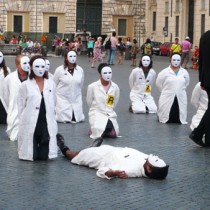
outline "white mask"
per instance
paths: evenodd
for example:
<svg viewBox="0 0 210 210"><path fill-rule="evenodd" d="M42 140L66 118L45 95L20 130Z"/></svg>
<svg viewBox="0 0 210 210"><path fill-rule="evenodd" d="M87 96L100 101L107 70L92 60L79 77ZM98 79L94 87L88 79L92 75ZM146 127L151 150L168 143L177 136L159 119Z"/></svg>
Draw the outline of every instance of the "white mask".
<svg viewBox="0 0 210 210"><path fill-rule="evenodd" d="M150 154L148 158L148 162L155 167L165 167L166 165L166 163L161 159L157 156L155 156L151 154Z"/></svg>
<svg viewBox="0 0 210 210"><path fill-rule="evenodd" d="M181 63L181 56L177 54L176 54L172 56L171 61L171 65L174 67L179 67Z"/></svg>
<svg viewBox="0 0 210 210"><path fill-rule="evenodd" d="M69 62L74 64L75 63L76 63L77 56L75 52L74 51L70 51L69 53L68 51L67 58Z"/></svg>
<svg viewBox="0 0 210 210"><path fill-rule="evenodd" d="M23 56L20 61L20 64L23 71L28 72L30 71L30 62L29 64L30 60L29 57L25 56Z"/></svg>
<svg viewBox="0 0 210 210"><path fill-rule="evenodd" d="M102 68L101 72L101 76L103 79L103 80L107 81L111 81L112 77L112 69L110 67L106 66L107 67Z"/></svg>
<svg viewBox="0 0 210 210"><path fill-rule="evenodd" d="M4 57L2 52L0 52L0 65L3 61Z"/></svg>
<svg viewBox="0 0 210 210"><path fill-rule="evenodd" d="M49 60L46 59L45 62L46 66L45 67L46 71L49 71L50 69L50 64Z"/></svg>
<svg viewBox="0 0 210 210"><path fill-rule="evenodd" d="M37 59L33 62L32 69L35 75L39 77L43 77L43 76L45 72L46 67L45 60L44 60L40 58Z"/></svg>
<svg viewBox="0 0 210 210"><path fill-rule="evenodd" d="M150 57L148 56L143 56L142 59L142 64L144 67L148 67L150 65L151 61Z"/></svg>

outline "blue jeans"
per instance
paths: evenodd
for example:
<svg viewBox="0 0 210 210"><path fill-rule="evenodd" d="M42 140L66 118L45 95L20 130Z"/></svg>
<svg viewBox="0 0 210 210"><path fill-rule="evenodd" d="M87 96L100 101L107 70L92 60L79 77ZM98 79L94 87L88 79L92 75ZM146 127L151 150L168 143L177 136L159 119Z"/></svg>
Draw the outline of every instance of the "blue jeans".
<svg viewBox="0 0 210 210"><path fill-rule="evenodd" d="M107 63L112 65L113 63L114 65L114 61L116 49L117 48L113 47L109 50L108 51L108 58Z"/></svg>

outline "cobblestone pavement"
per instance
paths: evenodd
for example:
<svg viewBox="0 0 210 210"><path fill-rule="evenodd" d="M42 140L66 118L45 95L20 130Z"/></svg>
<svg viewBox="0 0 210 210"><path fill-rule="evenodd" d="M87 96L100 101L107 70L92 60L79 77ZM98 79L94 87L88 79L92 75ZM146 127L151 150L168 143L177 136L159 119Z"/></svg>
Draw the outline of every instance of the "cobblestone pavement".
<svg viewBox="0 0 210 210"><path fill-rule="evenodd" d="M116 146L126 146L138 149L143 152L155 154L161 157L170 165L167 179L162 181L152 180L145 178L133 178L124 180L118 179L108 180L97 178L95 170L80 166L73 165L60 154L57 159L44 162L31 162L19 160L17 154L17 142L9 142L5 133L6 125L0 125L0 210L10 209L19 210L34 209L41 210L47 209L52 210L102 210L104 209L111 210L209 210L210 208L210 166L210 151L207 149L199 148L190 141L188 137L190 130L189 126L195 110L190 103L190 98L192 90L198 79L198 71L189 70L191 80L188 90L188 125L166 124L158 123L157 118L155 114L145 114L135 115L128 112L128 108L130 104L128 78L131 70L130 61L124 61L123 65L113 65L113 81L119 85L121 92L119 103L116 109L118 116L118 121L122 138L112 139L105 139L103 144L108 144ZM86 56L80 56L77 63L84 68L85 74L85 81L83 91L84 111L86 118L85 122L78 124L58 124L60 133L64 135L67 144L73 150L79 150L84 148L91 144L92 140L88 137L87 132L89 127L88 122L88 109L85 99L88 84L98 79L97 69L90 68L90 64ZM158 72L169 64L169 58L165 57L155 56L153 57L154 69ZM63 58L59 57L49 57L52 73L57 66L63 63ZM6 57L7 65L14 69L14 57ZM158 101L159 93L154 86L153 93L156 102Z"/></svg>

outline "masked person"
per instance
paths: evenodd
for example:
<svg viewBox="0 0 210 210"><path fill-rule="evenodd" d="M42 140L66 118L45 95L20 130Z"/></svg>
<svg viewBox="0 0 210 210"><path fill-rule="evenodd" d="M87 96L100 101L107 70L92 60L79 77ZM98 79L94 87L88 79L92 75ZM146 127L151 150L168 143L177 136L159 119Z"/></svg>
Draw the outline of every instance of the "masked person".
<svg viewBox="0 0 210 210"><path fill-rule="evenodd" d="M138 67L132 70L132 71L129 78L129 84L131 89L130 96L131 104L130 109L129 107L130 112L137 113L156 113L157 111L157 107L153 98L151 94L151 89L153 84L154 84L156 77L156 72L153 70L152 65L152 61L150 57L151 56L146 55L141 58L141 59Z"/></svg>
<svg viewBox="0 0 210 210"><path fill-rule="evenodd" d="M84 74L83 69L79 66L78 66L76 62L77 58L76 52L74 51L69 51L64 57L64 65L59 66L55 71L54 76L54 81L56 85L56 118L58 122L64 122L62 123L68 122L75 123L80 122L85 120L85 117L83 113L82 90L83 85L84 81Z"/></svg>
<svg viewBox="0 0 210 210"><path fill-rule="evenodd" d="M6 131L8 136L11 141L15 141L17 140L18 130L18 121L19 123L18 114L17 97L21 83L28 79L28 74L30 70L30 66L29 62L30 60L27 56L19 55L15 57L15 62L17 70L8 75L5 79L4 90L4 99L6 107L7 113L7 129Z"/></svg>
<svg viewBox="0 0 210 210"><path fill-rule="evenodd" d="M53 75L50 71L50 61L47 59L45 59L46 67L46 72L48 72L48 75L50 79L53 79Z"/></svg>
<svg viewBox="0 0 210 210"><path fill-rule="evenodd" d="M181 56L178 54L174 54L171 58L171 62L170 66L164 69L159 73L157 77L156 84L158 88L161 93L160 95L158 109L158 113L157 111L159 121L163 123L176 123L187 124L187 98L186 89L189 84L189 75L187 71L180 66L181 64Z"/></svg>
<svg viewBox="0 0 210 210"><path fill-rule="evenodd" d="M96 175L101 178L109 179L116 178L120 178L125 179L131 177L147 177L153 179L165 179L168 173L169 166L161 159L157 156L151 155L153 154L148 155L137 150L131 148L125 147L115 147L107 145L92 147L86 148L79 152L73 152L65 145L63 136L59 134L57 136L57 142L60 149L66 158L68 158L74 164L85 166L96 169L97 170Z"/></svg>
<svg viewBox="0 0 210 210"><path fill-rule="evenodd" d="M98 67L98 71L100 75L100 79L98 81L94 82L88 86L87 91L87 95L86 99L89 107L89 114L90 134L90 138L95 139L101 137L101 136L114 138L118 136L119 132L119 127L117 121L117 116L114 110L118 102L120 93L119 87L115 83L111 81L112 77L112 69L105 63L101 63Z"/></svg>
<svg viewBox="0 0 210 210"><path fill-rule="evenodd" d="M7 67L5 61L3 53L0 50L0 124L6 124L7 114L6 106L3 96L4 82L6 77L11 71L9 67Z"/></svg>
<svg viewBox="0 0 210 210"><path fill-rule="evenodd" d="M57 157L57 144L56 142L57 126L54 109L55 105L55 85L52 79L48 79L48 74L47 74L45 65L46 65L44 58L40 54L32 57L30 61L31 71L29 78L26 82L22 83L19 90L18 101L19 130L18 137L18 151L19 159L34 161L37 160L44 160L53 158Z"/></svg>

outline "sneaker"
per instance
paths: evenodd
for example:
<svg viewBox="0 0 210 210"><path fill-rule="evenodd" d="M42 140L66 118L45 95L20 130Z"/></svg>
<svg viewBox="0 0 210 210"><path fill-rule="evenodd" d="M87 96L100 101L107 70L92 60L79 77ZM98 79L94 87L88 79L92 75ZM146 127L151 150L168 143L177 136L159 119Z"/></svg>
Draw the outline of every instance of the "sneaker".
<svg viewBox="0 0 210 210"><path fill-rule="evenodd" d="M65 149L65 144L64 137L59 133L57 133L56 137L57 141L57 144L61 151L64 147Z"/></svg>
<svg viewBox="0 0 210 210"><path fill-rule="evenodd" d="M101 145L103 142L103 138L100 137L100 138L95 139L91 145L88 147L97 147L101 146Z"/></svg>

